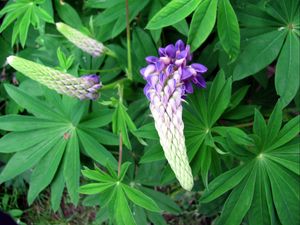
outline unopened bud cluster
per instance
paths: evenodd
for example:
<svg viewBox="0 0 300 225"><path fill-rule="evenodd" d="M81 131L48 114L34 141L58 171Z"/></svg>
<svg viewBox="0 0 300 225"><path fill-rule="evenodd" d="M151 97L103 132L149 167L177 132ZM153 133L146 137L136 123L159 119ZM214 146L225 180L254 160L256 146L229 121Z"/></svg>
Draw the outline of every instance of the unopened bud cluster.
<svg viewBox="0 0 300 225"><path fill-rule="evenodd" d="M64 94L81 99L90 99L94 100L100 96L98 92L101 87L101 83L99 77L96 75L87 75L77 78L69 74L60 71L25 59L15 56L11 56L7 58L7 62L15 69L23 74L36 81L56 91L61 94Z"/></svg>
<svg viewBox="0 0 300 225"><path fill-rule="evenodd" d="M91 38L77 30L65 24L60 22L61 23L56 23L57 30L62 34L71 42L76 46L81 49L85 52L95 57L99 56L106 52L108 49L101 43Z"/></svg>

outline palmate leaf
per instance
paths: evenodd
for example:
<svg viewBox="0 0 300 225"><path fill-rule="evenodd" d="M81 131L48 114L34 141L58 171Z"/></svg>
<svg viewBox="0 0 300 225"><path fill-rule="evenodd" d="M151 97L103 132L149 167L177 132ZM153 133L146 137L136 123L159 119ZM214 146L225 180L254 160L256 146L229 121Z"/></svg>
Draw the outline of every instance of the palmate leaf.
<svg viewBox="0 0 300 225"><path fill-rule="evenodd" d="M58 209L65 183L73 203L77 204L79 197L78 188L79 188L80 166L80 146L83 147L82 152L86 154L104 166L108 163L116 167L117 163L115 159L109 151L99 143L111 141L116 145L116 136L107 131L103 131L104 137L98 141L97 136L91 135L98 132L99 127L106 125L112 121L108 117L109 110L104 109L99 113L100 115L87 113L88 106L88 102L83 102L67 97L62 98L54 92L46 92L46 97L43 101L35 97L30 96L20 89L10 85L6 85L5 87L10 97L20 105L24 107L27 111L32 112L35 116L9 115L0 117L0 130L13 131L5 135L0 139L0 152L5 153L15 153L10 160L0 175L0 183L7 181L27 170L33 168L28 195L28 203L31 204L42 190L50 184L52 189L51 204L54 210ZM88 133L85 129L89 129L92 134ZM100 116L104 116L102 122Z"/></svg>
<svg viewBox="0 0 300 225"><path fill-rule="evenodd" d="M258 72L270 64L278 58L275 76L275 85L277 94L281 97L281 103L283 108L292 101L296 94L299 87L299 36L299 28L297 20L298 17L296 12L299 11L299 2L294 0L283 1L275 0L266 4L265 7L261 7L247 3L245 8L239 11L238 15L241 25L246 27L242 29L243 33L242 40L244 39L245 47L237 61L233 74L234 80L239 80Z"/></svg>
<svg viewBox="0 0 300 225"><path fill-rule="evenodd" d="M124 183L123 180L131 163L125 162L121 167L121 171L119 176L116 175L114 170L110 168L110 175L104 172L97 167L93 170L87 168L82 171L83 175L88 178L92 180L97 181L97 183L89 183L80 187L80 192L88 195L92 195L99 197L99 202L95 204L100 204L101 208L100 212L107 207L111 210L110 217L111 221L115 221L117 225L133 224L137 224L137 217L134 218L132 211L136 209L134 208L140 206L139 214L146 216L144 212L143 208L152 212L162 212L158 205L153 199L143 192L145 192L143 188L140 190L133 186L130 186ZM128 199L134 204L133 210L131 208ZM104 199L98 195L94 195L101 193ZM136 213L138 211L134 211Z"/></svg>
<svg viewBox="0 0 300 225"><path fill-rule="evenodd" d="M229 107L231 95L231 78L226 80L224 73L221 71L214 80L208 87L207 90L198 90L193 95L189 96L187 100L188 104L185 105L183 114L185 126L185 131L186 143L189 159L192 160L193 173L198 173L199 169L202 171L202 176L204 183L207 183L208 175L208 171L210 167L210 163L216 160L211 152L219 149L215 146L214 136L218 136L217 132L212 131L217 122L228 107ZM209 160L205 160L207 156ZM224 135L222 133L218 135Z"/></svg>
<svg viewBox="0 0 300 225"><path fill-rule="evenodd" d="M243 165L226 172L213 180L208 186L200 200L206 203L209 202L232 190L225 203L220 217L217 221L217 224L222 224L239 225L243 220L248 221L250 225L259 224L297 224L300 218L298 212L300 208L298 203L300 199L299 192L299 167L300 165L299 138L295 138L300 131L300 126L295 127L296 120L299 126L299 115L286 124L281 129L282 114L278 103L270 117L267 125L261 115L257 110L255 118L253 131L258 138L254 138L254 145L239 143L231 144L236 141L227 137L228 148L236 148L233 150L227 150L234 156L240 158L236 153L242 151L244 154ZM269 135L274 135L272 139L268 139ZM283 142L280 137L285 137Z"/></svg>
<svg viewBox="0 0 300 225"><path fill-rule="evenodd" d="M51 15L49 15L47 11L42 8L39 3L32 1L18 1L16 2L9 2L0 12L0 18L5 14L4 20L0 28L0 34L4 30L15 21L16 21L15 25L13 29L12 40L11 44L14 45L16 41L17 36L19 36L20 42L23 47L25 46L27 38L30 25L31 24L36 27L40 24L40 20L50 23L53 23L53 19Z"/></svg>

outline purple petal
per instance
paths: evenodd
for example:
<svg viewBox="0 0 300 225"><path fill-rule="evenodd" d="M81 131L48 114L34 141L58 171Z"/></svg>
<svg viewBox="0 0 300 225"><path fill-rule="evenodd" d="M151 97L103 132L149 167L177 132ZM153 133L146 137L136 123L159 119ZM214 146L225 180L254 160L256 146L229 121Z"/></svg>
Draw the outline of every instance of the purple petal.
<svg viewBox="0 0 300 225"><path fill-rule="evenodd" d="M178 40L175 45L176 49L176 50L183 51L185 49L185 45L183 41L182 40Z"/></svg>
<svg viewBox="0 0 300 225"><path fill-rule="evenodd" d="M149 94L150 85L148 84L147 83L143 90L145 95L149 100L150 98L150 92Z"/></svg>
<svg viewBox="0 0 300 225"><path fill-rule="evenodd" d="M194 68L197 72L203 73L207 72L207 67L206 67L203 65L198 63L194 63L190 65L192 66L190 67Z"/></svg>
<svg viewBox="0 0 300 225"><path fill-rule="evenodd" d="M166 75L169 76L174 72L174 65L171 64L167 66L169 67L166 68Z"/></svg>
<svg viewBox="0 0 300 225"><path fill-rule="evenodd" d="M160 56L165 56L165 48L159 48L159 50L158 51Z"/></svg>
<svg viewBox="0 0 300 225"><path fill-rule="evenodd" d="M158 58L154 56L148 56L147 58L146 56L146 61L149 63L154 63L158 61Z"/></svg>
<svg viewBox="0 0 300 225"><path fill-rule="evenodd" d="M193 93L193 87L191 83L192 82L185 82L185 92L189 94Z"/></svg>
<svg viewBox="0 0 300 225"><path fill-rule="evenodd" d="M193 72L195 71L193 71L189 68L188 67L184 67L183 69L182 67L181 74L181 80L185 80L188 79L194 75Z"/></svg>
<svg viewBox="0 0 300 225"><path fill-rule="evenodd" d="M158 61L155 63L155 67L157 71L162 71L163 70L165 66L163 62Z"/></svg>
<svg viewBox="0 0 300 225"><path fill-rule="evenodd" d="M196 74L198 75L191 80L199 87L206 88L206 83L203 77L199 74Z"/></svg>
<svg viewBox="0 0 300 225"><path fill-rule="evenodd" d="M92 84L96 84L100 82L99 76L98 76L95 74L89 74L91 75L86 75L82 76L82 78Z"/></svg>
<svg viewBox="0 0 300 225"><path fill-rule="evenodd" d="M166 46L165 51L167 56L171 58L175 58L176 54L176 50L174 45L173 44L169 44L171 45Z"/></svg>
<svg viewBox="0 0 300 225"><path fill-rule="evenodd" d="M167 78L167 75L165 73L161 72L159 75L159 81L162 85L164 83Z"/></svg>

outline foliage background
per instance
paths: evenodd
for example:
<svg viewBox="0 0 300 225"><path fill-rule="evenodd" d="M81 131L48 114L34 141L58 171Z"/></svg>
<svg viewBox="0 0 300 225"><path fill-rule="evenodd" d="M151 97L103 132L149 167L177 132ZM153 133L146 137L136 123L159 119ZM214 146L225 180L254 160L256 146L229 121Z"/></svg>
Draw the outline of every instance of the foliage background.
<svg viewBox="0 0 300 225"><path fill-rule="evenodd" d="M128 0L131 38L126 31L126 9L124 0L102 1L17 0L1 2L0 53L1 74L0 93L0 167L0 208L18 219L20 224L39 224L102 224L207 224L299 224L299 103L299 32L300 26L299 1L236 0L142 0ZM185 192L179 186L170 168L166 163L148 107L148 103L142 91L144 82L138 71L145 65L144 57L157 54L158 47L173 43L180 38L191 45L194 61L206 65L209 69L205 76L209 86L205 89L197 90L187 98L184 108L185 137L188 153L196 184L191 192ZM82 101L59 95L9 67L5 62L8 55L17 55L69 73L75 76L94 73L100 74L104 86L99 101ZM116 58L105 56L94 58L84 53L59 34L54 24L61 21L103 43L115 52ZM117 174L119 136L120 130L123 135L123 157L121 171Z"/></svg>

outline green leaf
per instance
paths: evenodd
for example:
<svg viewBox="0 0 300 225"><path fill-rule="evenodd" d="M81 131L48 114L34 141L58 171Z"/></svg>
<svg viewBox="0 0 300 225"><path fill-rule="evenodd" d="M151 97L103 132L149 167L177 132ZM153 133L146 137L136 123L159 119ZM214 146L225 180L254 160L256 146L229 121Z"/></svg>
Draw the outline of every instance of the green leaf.
<svg viewBox="0 0 300 225"><path fill-rule="evenodd" d="M159 208L163 210L171 213L176 214L180 213L181 211L180 207L168 196L164 194L161 192L155 191L151 189L143 187L139 188L148 196L152 198L157 204Z"/></svg>
<svg viewBox="0 0 300 225"><path fill-rule="evenodd" d="M157 131L156 131L154 123L150 123L146 124L139 128L135 131L133 132L135 136L142 138L152 139L155 140L159 140L159 137Z"/></svg>
<svg viewBox="0 0 300 225"><path fill-rule="evenodd" d="M18 115L6 115L0 117L0 129L8 131L28 131L46 128L52 128L67 125L64 123L56 122L46 119L40 119L32 116Z"/></svg>
<svg viewBox="0 0 300 225"><path fill-rule="evenodd" d="M7 85L6 83L5 88L10 97L15 101L21 106L25 108L36 116L42 118L44 118L52 120L62 121L66 121L65 117L59 113L54 111L52 108L47 105L42 101L34 97L33 97L26 93L22 90L13 86L14 85Z"/></svg>
<svg viewBox="0 0 300 225"><path fill-rule="evenodd" d="M154 15L148 23L146 27L146 29L157 29L171 25L175 24L185 18L194 11L200 2L200 0L173 0L163 7L159 12Z"/></svg>
<svg viewBox="0 0 300 225"><path fill-rule="evenodd" d="M300 130L300 125L299 127L300 121L300 117L299 115L289 121L281 130L278 135L274 144L267 149L269 150L274 149L281 146L285 144L291 140L296 136L299 134Z"/></svg>
<svg viewBox="0 0 300 225"><path fill-rule="evenodd" d="M19 38L20 36L20 42L23 47L24 47L26 42L29 26L31 21L30 20L32 13L32 7L29 7L26 12L22 18L21 22L20 23L19 31L20 33Z"/></svg>
<svg viewBox="0 0 300 225"><path fill-rule="evenodd" d="M64 168L63 168L66 185L71 198L71 200L76 206L77 204L79 199L79 195L78 191L79 187L80 169L80 153L78 139L76 132L77 131L73 131L70 135L71 135L67 146L66 152L64 156Z"/></svg>
<svg viewBox="0 0 300 225"><path fill-rule="evenodd" d="M193 15L192 19L188 36L188 42L191 46L191 51L193 51L200 47L201 45L207 38L213 29L215 24L216 19L217 5L218 1L216 0L202 0Z"/></svg>
<svg viewBox="0 0 300 225"><path fill-rule="evenodd" d="M160 144L158 143L150 143L145 149L146 152L145 153L141 158L139 162L140 164L153 162L156 161L164 160L165 158L163 150Z"/></svg>
<svg viewBox="0 0 300 225"><path fill-rule="evenodd" d="M256 169L253 169L249 176L244 179L231 193L225 203L223 207L223 210L221 216L217 219L217 224L222 225L240 225L244 216L245 216L249 209L251 205L254 193L255 183L257 171Z"/></svg>
<svg viewBox="0 0 300 225"><path fill-rule="evenodd" d="M183 20L182 20L177 23L173 25L172 25L177 31L185 36L188 36L189 29L188 24L184 18Z"/></svg>
<svg viewBox="0 0 300 225"><path fill-rule="evenodd" d="M12 132L7 134L3 137L0 140L0 152L5 153L10 153L15 152L22 151L33 146L42 142L52 140L50 139L58 136L63 137L66 128L62 127L63 128L43 129L31 131L17 132Z"/></svg>
<svg viewBox="0 0 300 225"><path fill-rule="evenodd" d="M84 131L88 134L90 135L97 140L100 144L109 145L119 145L119 137L116 135L106 130L102 129L98 128L100 129L81 129Z"/></svg>
<svg viewBox="0 0 300 225"><path fill-rule="evenodd" d="M118 177L120 182L121 181L124 179L124 178L129 168L132 163L130 162L126 162L122 164L120 170L120 175Z"/></svg>
<svg viewBox="0 0 300 225"><path fill-rule="evenodd" d="M28 193L27 200L29 205L33 204L32 203L41 191L47 187L51 182L58 168L64 152L66 144L65 140L61 139L41 160L39 164L37 165L32 174L30 180L30 187Z"/></svg>
<svg viewBox="0 0 300 225"><path fill-rule="evenodd" d="M272 198L272 191L271 191L269 179L266 172L264 168L260 166L258 169L256 178L254 195L253 198L252 205L248 213L249 225L257 225L274 224L272 220L274 220L275 214L275 209L273 205Z"/></svg>
<svg viewBox="0 0 300 225"><path fill-rule="evenodd" d="M99 169L95 170L85 169L86 170L82 170L82 172L83 176L89 179L97 181L107 183L113 182L117 181L115 180L107 174L102 171Z"/></svg>
<svg viewBox="0 0 300 225"><path fill-rule="evenodd" d="M160 212L161 210L153 200L142 192L136 189L124 184L122 184L122 187L127 196L131 201L140 206L150 211L156 212Z"/></svg>
<svg viewBox="0 0 300 225"><path fill-rule="evenodd" d="M245 48L241 54L238 58L236 62L236 66L233 72L233 80L239 80L256 73L268 65L277 57L282 46L282 44L286 36L286 30L278 30L270 32L255 37L251 41Z"/></svg>
<svg viewBox="0 0 300 225"><path fill-rule="evenodd" d="M53 138L53 139L45 141L42 142L24 151L16 153L12 157L6 165L4 169L0 175L0 183L2 183L20 174L36 165L41 159L53 146L57 140L57 138Z"/></svg>
<svg viewBox="0 0 300 225"><path fill-rule="evenodd" d="M81 21L80 17L74 8L69 4L65 2L61 3L61 1L57 0L55 0L55 6L58 14L61 19L67 24L73 27L74 28L79 29L79 30L83 28L83 25Z"/></svg>
<svg viewBox="0 0 300 225"><path fill-rule="evenodd" d="M284 45L279 56L278 61L276 66L275 83L276 91L280 97L280 101L283 107L292 101L296 94L299 88L300 78L299 80L300 68L300 63L299 65L300 57L299 36L295 33L290 31L288 35Z"/></svg>
<svg viewBox="0 0 300 225"><path fill-rule="evenodd" d="M267 127L268 133L267 138L269 146L276 138L280 130L282 122L282 111L281 107L279 103L277 103L272 113L269 118Z"/></svg>
<svg viewBox="0 0 300 225"><path fill-rule="evenodd" d="M115 186L115 183L89 183L91 184L84 185L80 187L79 191L81 194L85 194L90 195L101 193L114 186Z"/></svg>
<svg viewBox="0 0 300 225"><path fill-rule="evenodd" d="M255 110L254 120L253 129L253 133L260 137L260 138L262 142L261 144L263 145L266 141L267 133L267 126L264 118L262 114L257 110Z"/></svg>
<svg viewBox="0 0 300 225"><path fill-rule="evenodd" d="M62 162L51 184L51 206L55 213L58 209L59 209L63 193L65 185L65 182L63 173L64 163Z"/></svg>
<svg viewBox="0 0 300 225"><path fill-rule="evenodd" d="M117 162L110 152L107 151L102 145L98 143L96 139L95 139L87 133L82 130L77 130L78 135L81 142L87 154L93 159L102 165L106 167L107 163L111 163L112 165L117 166Z"/></svg>
<svg viewBox="0 0 300 225"><path fill-rule="evenodd" d="M251 167L251 165L247 164L249 165L244 165L237 167L222 174L209 183L208 187L204 192L201 198L201 202L206 203L212 201L233 188L238 185L247 174L249 174Z"/></svg>
<svg viewBox="0 0 300 225"><path fill-rule="evenodd" d="M16 10L13 12L6 15L1 25L0 29L0 33L1 33L15 20L24 13L27 9L27 7L22 7L17 10ZM18 20L20 20L19 18Z"/></svg>
<svg viewBox="0 0 300 225"><path fill-rule="evenodd" d="M134 219L127 200L123 191L122 187L120 185L116 187L116 197L114 209L114 217L118 225L136 225L136 223Z"/></svg>
<svg viewBox="0 0 300 225"><path fill-rule="evenodd" d="M229 56L230 59L234 60L237 56L239 52L240 48L240 33L238 21L235 13L231 5L229 0L219 0L218 9L218 20L217 24L218 34L221 44L225 51Z"/></svg>
<svg viewBox="0 0 300 225"><path fill-rule="evenodd" d="M269 162L267 168L269 176L271 183L273 199L277 212L281 221L283 225L296 225L298 220L300 222L300 214L296 213L300 210L299 203L298 205L300 199L299 194L299 179L292 176L279 166L274 163Z"/></svg>
<svg viewBox="0 0 300 225"><path fill-rule="evenodd" d="M209 92L208 105L208 112L212 112L208 114L209 122L209 127L212 127L216 121L217 121L228 106L230 102L230 101L232 82L230 77L228 80L225 80L225 76L223 72L222 70L221 72L216 78L213 82Z"/></svg>

